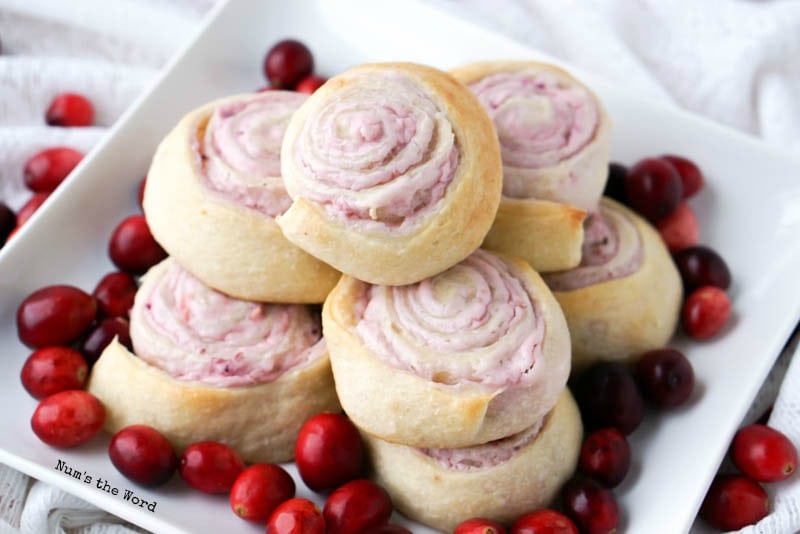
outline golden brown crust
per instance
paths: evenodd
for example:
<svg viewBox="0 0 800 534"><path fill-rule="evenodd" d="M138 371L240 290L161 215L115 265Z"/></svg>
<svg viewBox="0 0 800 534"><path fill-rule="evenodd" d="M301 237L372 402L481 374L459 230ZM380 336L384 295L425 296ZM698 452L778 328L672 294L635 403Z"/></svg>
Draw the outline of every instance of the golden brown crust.
<svg viewBox="0 0 800 534"><path fill-rule="evenodd" d="M556 497L561 487L572 475L576 466L582 438L582 425L577 406L566 388L558 403L549 415L537 438L507 461L493 467L469 471L458 471L446 468L418 450L411 447L389 443L366 434L364 437L375 480L389 492L396 508L407 517L446 532L451 532L461 522L472 517L485 517L503 524L509 524L526 512L549 506Z"/></svg>
<svg viewBox="0 0 800 534"><path fill-rule="evenodd" d="M144 362L114 340L105 350L94 366L86 388L101 401L106 411L105 430L112 434L131 424L145 424L160 430L178 452L194 441L213 440L228 444L247 462L283 462L292 460L297 432L308 417L323 411L336 411L340 409L335 393L328 358L323 356L304 368L291 371L273 382L256 385L230 388L215 388L203 384L177 381L161 370Z"/></svg>
<svg viewBox="0 0 800 534"><path fill-rule="evenodd" d="M290 303L321 303L339 278L337 271L290 243L283 235L274 219L220 197L203 184L193 144L216 108L231 102L251 98L255 95L237 95L209 103L187 114L164 139L158 147L148 173L144 199L144 209L149 227L155 238L179 264L207 285L231 296L248 300Z"/></svg>
<svg viewBox="0 0 800 534"><path fill-rule="evenodd" d="M388 70L401 71L425 87L444 111L452 126L459 149L460 161L455 175L445 194L425 223L406 235L374 230L357 231L329 216L321 205L303 197L297 197L288 211L277 219L286 237L298 246L350 276L372 283L395 285L412 283L445 270L463 259L478 247L492 224L500 199L502 179L499 145L490 120L476 98L452 77L431 67L409 63L384 63L362 65L333 78L308 99L294 115L287 130L282 149L283 154L293 153L295 144L306 121L326 101L336 97L337 90L352 83L355 75L373 73L377 75ZM282 161L282 174L287 181L302 173L294 158L284 157Z"/></svg>

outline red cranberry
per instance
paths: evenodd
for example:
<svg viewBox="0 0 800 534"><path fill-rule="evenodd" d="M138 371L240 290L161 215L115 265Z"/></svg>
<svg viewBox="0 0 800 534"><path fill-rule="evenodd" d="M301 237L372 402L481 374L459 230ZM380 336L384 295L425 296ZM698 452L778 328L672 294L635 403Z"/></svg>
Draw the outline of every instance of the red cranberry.
<svg viewBox="0 0 800 534"><path fill-rule="evenodd" d="M325 534L325 522L321 513L314 503L306 499L300 498L292 498L279 505L271 515L267 523L266 534Z"/></svg>
<svg viewBox="0 0 800 534"><path fill-rule="evenodd" d="M715 286L703 286L693 291L685 300L682 312L684 328L689 335L696 339L709 339L718 333L726 323L730 315L731 309L731 303L725 291Z"/></svg>
<svg viewBox="0 0 800 534"><path fill-rule="evenodd" d="M612 488L617 486L623 481L629 470L631 455L631 449L625 436L614 428L603 428L595 431L586 438L582 446L579 459L579 466L582 471L607 487Z"/></svg>
<svg viewBox="0 0 800 534"><path fill-rule="evenodd" d="M410 530L406 528L399 525L393 524L386 524L366 529L361 534L413 534Z"/></svg>
<svg viewBox="0 0 800 534"><path fill-rule="evenodd" d="M88 370L87 362L79 352L68 347L47 347L34 351L26 360L21 371L21 382L26 391L36 399L40 399L61 391L77 389L82 389L86 381Z"/></svg>
<svg viewBox="0 0 800 534"><path fill-rule="evenodd" d="M665 155L660 157L671 164L677 172L682 183L683 197L685 199L690 197L697 193L704 185L704 181L703 174L695 163L683 157L675 155Z"/></svg>
<svg viewBox="0 0 800 534"><path fill-rule="evenodd" d="M616 162L611 162L609 165L609 172L603 195L609 197L622 203L627 205L627 197L625 191L625 183L628 171L628 167Z"/></svg>
<svg viewBox="0 0 800 534"><path fill-rule="evenodd" d="M98 283L92 294L97 302L101 316L106 317L127 317L129 312L133 305L138 286L134 277L128 273L119 271L106 274Z"/></svg>
<svg viewBox="0 0 800 534"><path fill-rule="evenodd" d="M292 89L302 79L311 74L313 70L313 57L309 49L302 43L296 40L288 39L279 42L272 47L266 55L264 63L264 71L267 79L273 87L284 89Z"/></svg>
<svg viewBox="0 0 800 534"><path fill-rule="evenodd" d="M41 193L34 193L30 199L22 206L16 217L16 222L17 228L25 224L31 217L41 206L49 196L50 192L45 192Z"/></svg>
<svg viewBox="0 0 800 534"><path fill-rule="evenodd" d="M51 103L46 113L46 121L49 126L63 126L72 127L89 126L93 123L94 117L94 109L90 101L82 95L74 93L63 93L56 96Z"/></svg>
<svg viewBox="0 0 800 534"><path fill-rule="evenodd" d="M143 209L143 204L146 185L147 179L146 175L140 182L137 191L137 200L140 208Z"/></svg>
<svg viewBox="0 0 800 534"><path fill-rule="evenodd" d="M273 512L281 503L294 497L296 489L294 481L290 475L279 465L262 463L253 465L244 470L236 479L231 489L229 497L230 504L234 512L241 518L260 523L265 523Z"/></svg>
<svg viewBox="0 0 800 534"><path fill-rule="evenodd" d="M697 245L699 238L699 226L695 215L690 206L686 202L681 202L673 212L662 219L656 225L657 229L670 252L674 253L687 248Z"/></svg>
<svg viewBox="0 0 800 534"><path fill-rule="evenodd" d="M735 435L731 448L731 457L734 463L745 475L759 482L774 482L786 479L795 472L798 462L798 451L788 437L776 429L760 424L753 424L741 428Z"/></svg>
<svg viewBox="0 0 800 534"><path fill-rule="evenodd" d="M683 281L684 289L688 293L702 286L711 285L727 290L731 283L731 275L727 265L720 255L707 246L695 246L680 251L673 256Z"/></svg>
<svg viewBox="0 0 800 534"><path fill-rule="evenodd" d="M714 480L702 504L700 511L700 516L713 527L726 531L735 530L755 523L767 515L769 511L769 503L767 494L758 483L746 477L737 475L717 475Z"/></svg>
<svg viewBox="0 0 800 534"><path fill-rule="evenodd" d="M391 498L384 488L366 479L358 479L349 482L336 489L327 499L323 510L323 514L329 534L358 534L365 529L387 523L393 511Z"/></svg>
<svg viewBox="0 0 800 534"><path fill-rule="evenodd" d="M526 514L515 521L511 528L511 534L579 534L577 527L571 519L555 510L543 509Z"/></svg>
<svg viewBox="0 0 800 534"><path fill-rule="evenodd" d="M154 239L143 215L134 215L123 220L114 230L109 242L109 254L112 261L120 270L136 275L144 274L149 268L166 258L167 254L164 250Z"/></svg>
<svg viewBox="0 0 800 534"><path fill-rule="evenodd" d="M86 359L89 364L94 364L111 341L116 337L121 344L132 351L132 343L129 331L129 323L125 318L118 317L103 319L92 331L86 338L82 344L81 350Z"/></svg>
<svg viewBox="0 0 800 534"><path fill-rule="evenodd" d="M321 491L335 488L360 476L363 466L363 445L359 432L350 420L342 414L322 413L312 417L304 423L299 432L295 448L295 459L300 476L309 488L315 491Z"/></svg>
<svg viewBox="0 0 800 534"><path fill-rule="evenodd" d="M453 534L506 534L506 530L503 526L496 522L486 518L473 518L462 522L454 529Z"/></svg>
<svg viewBox="0 0 800 534"><path fill-rule="evenodd" d="M629 170L625 183L626 195L631 206L651 222L656 222L668 215L677 207L682 198L682 189L680 177L672 165L660 159L648 158L638 162Z"/></svg>
<svg viewBox="0 0 800 534"><path fill-rule="evenodd" d="M42 288L29 295L19 306L16 317L19 339L31 348L38 348L61 345L66 346L77 340L90 327L96 316L97 306L94 298L78 288L67 285L56 285Z"/></svg>
<svg viewBox="0 0 800 534"><path fill-rule="evenodd" d="M209 494L228 493L236 479L244 469L244 463L235 451L229 446L219 442L211 441L204 441L191 444L184 450L180 458L179 467L180 475L188 484L196 489Z"/></svg>
<svg viewBox="0 0 800 534"><path fill-rule="evenodd" d="M313 75L311 75L302 79L297 83L295 87L295 91L300 93L311 94L313 93L327 81L327 78L325 78Z"/></svg>
<svg viewBox="0 0 800 534"><path fill-rule="evenodd" d="M24 181L28 188L35 192L52 192L70 173L82 159L83 154L69 147L55 147L40 151L27 160L24 167Z"/></svg>
<svg viewBox="0 0 800 534"><path fill-rule="evenodd" d="M581 374L576 384L575 394L588 430L612 426L627 435L633 432L640 424L644 416L644 403L633 377L626 367L616 362L600 362L590 367Z"/></svg>
<svg viewBox="0 0 800 534"><path fill-rule="evenodd" d="M54 447L67 448L76 446L88 441L100 431L105 419L105 411L99 400L91 394L81 390L66 390L49 396L40 401L31 418L31 426L33 431L43 442Z"/></svg>
<svg viewBox="0 0 800 534"><path fill-rule="evenodd" d="M0 201L0 247L5 242L16 225L16 215L4 202Z"/></svg>
<svg viewBox="0 0 800 534"><path fill-rule="evenodd" d="M141 485L149 487L159 486L165 483L172 477L178 466L178 459L169 441L158 430L146 425L137 424L123 428L112 437L108 451L111 462L125 477Z"/></svg>
<svg viewBox="0 0 800 534"><path fill-rule="evenodd" d="M609 489L605 488L596 481L588 478L578 478L570 481L563 490L565 513L571 517L585 534L607 534L615 532L619 524L619 513L617 504L613 494Z"/></svg>
<svg viewBox="0 0 800 534"><path fill-rule="evenodd" d="M686 357L677 350L667 348L649 351L640 356L635 368L636 379L644 395L651 403L660 408L672 408L683 404L690 396L694 388L694 374L692 366Z"/></svg>

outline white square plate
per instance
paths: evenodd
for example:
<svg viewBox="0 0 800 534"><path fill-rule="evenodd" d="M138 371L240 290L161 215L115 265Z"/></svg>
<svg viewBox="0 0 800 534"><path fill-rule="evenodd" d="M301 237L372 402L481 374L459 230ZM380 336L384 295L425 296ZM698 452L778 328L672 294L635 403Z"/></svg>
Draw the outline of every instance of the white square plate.
<svg viewBox="0 0 800 534"><path fill-rule="evenodd" d="M320 74L331 75L363 61L410 60L447 68L475 60L510 58L548 59L540 54L413 0L402 3L310 0L279 2L232 0L216 7L197 37L164 72L149 91L137 101L111 132L7 247L0 251L0 337L5 372L0 375L0 461L53 484L155 532L263 532L233 516L224 497L209 497L190 490L177 477L165 487L150 492L140 489L119 475L106 457L107 435L74 450L56 450L41 443L30 430L29 419L36 405L19 384L19 370L29 351L17 340L14 316L20 300L40 286L67 282L91 291L101 275L113 269L105 250L112 227L124 216L136 212L135 189L159 140L186 111L213 98L254 89L264 84L260 68L265 51L280 38L294 36L311 45ZM689 530L703 496L735 430L800 313L800 163L749 138L662 104L648 101L571 69L599 93L614 120L613 160L630 163L642 157L668 152L686 155L700 164L707 175L707 187L692 202L699 216L702 242L712 245L726 258L736 279L731 290L734 317L723 334L709 343L675 340L694 363L699 387L688 407L666 415L651 415L633 435L634 467L624 485L616 490L624 515L621 532L674 533ZM123 492L125 488L158 505L153 513L95 487L99 477ZM59 460L93 477L92 485L69 477L55 469ZM312 495L300 484L300 495ZM415 532L430 531L415 525Z"/></svg>

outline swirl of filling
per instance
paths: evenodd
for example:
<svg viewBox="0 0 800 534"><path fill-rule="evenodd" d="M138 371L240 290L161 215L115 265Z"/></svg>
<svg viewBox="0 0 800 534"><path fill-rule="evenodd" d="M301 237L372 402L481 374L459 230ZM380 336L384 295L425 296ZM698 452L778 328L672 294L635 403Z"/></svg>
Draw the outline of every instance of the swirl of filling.
<svg viewBox="0 0 800 534"><path fill-rule="evenodd" d="M420 84L408 76L397 71L386 71L380 75L359 73L352 82L342 87L308 117L297 140L292 155L304 173L286 184L291 196L308 198L322 205L332 218L392 229L405 229L424 218L444 195L455 174L459 161L459 151L451 123L443 110Z"/></svg>
<svg viewBox="0 0 800 534"><path fill-rule="evenodd" d="M451 385L469 382L492 387L510 387L528 385L535 381L536 363L540 357L545 325L530 285L514 266L496 256L479 249L465 260L444 272L415 284L403 286L368 286L357 310L361 314L355 330L375 355L396 368L406 370L431 381Z"/></svg>
<svg viewBox="0 0 800 534"><path fill-rule="evenodd" d="M285 91L266 91L251 99L227 103L216 108L193 146L199 158L205 185L228 200L272 217L282 214L291 205L291 200L286 192L280 172L280 150L286 128L293 113L306 100L307 95Z"/></svg>
<svg viewBox="0 0 800 534"><path fill-rule="evenodd" d="M267 304L233 299L206 286L174 262L170 262L165 271L151 272L145 280L131 313L131 336L136 354L143 360L163 370L177 380L201 382L214 387L228 387L271 382L292 369L312 361L326 352L319 319L304 305ZM147 280L152 275L159 276L154 280Z"/></svg>
<svg viewBox="0 0 800 534"><path fill-rule="evenodd" d="M536 198L580 205L571 198L581 194L567 183L552 184L543 178L548 168L574 156L593 140L602 117L594 96L584 87L566 76L552 70L542 70L535 72L525 71L503 72L492 74L469 86L487 110L494 123L499 138L504 168L503 195L514 198Z"/></svg>
<svg viewBox="0 0 800 534"><path fill-rule="evenodd" d="M545 281L553 291L570 291L630 275L638 271L641 265L643 257L642 241L634 222L622 211L603 202L597 212L590 214L584 222L584 239L580 266L570 270L543 274Z"/></svg>

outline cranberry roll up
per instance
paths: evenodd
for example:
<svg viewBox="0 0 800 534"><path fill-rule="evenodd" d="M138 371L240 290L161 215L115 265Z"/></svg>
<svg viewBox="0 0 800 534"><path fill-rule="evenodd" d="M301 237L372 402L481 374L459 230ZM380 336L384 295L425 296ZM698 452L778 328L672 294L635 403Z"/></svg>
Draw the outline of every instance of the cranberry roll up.
<svg viewBox="0 0 800 534"><path fill-rule="evenodd" d="M663 347L673 335L677 326L682 299L682 283L678 272L668 251L656 230L635 212L612 200L604 197L598 211L590 216L587 222L581 264L575 269L542 275L561 306L567 321L572 339L573 368L582 368L598 360L627 360L647 350Z"/></svg>
<svg viewBox="0 0 800 534"><path fill-rule="evenodd" d="M293 113L305 101L306 95L284 91L267 91L256 94L234 96L212 102L187 114L165 138L156 151L148 174L144 199L144 209L148 224L155 238L176 261L207 285L234 297L258 301L297 303L321 303L338 279L340 273L287 241L274 219L291 204L280 175L280 149L286 126Z"/></svg>
<svg viewBox="0 0 800 534"><path fill-rule="evenodd" d="M130 424L147 424L161 431L178 451L192 442L207 440L221 441L231 446L248 462L278 462L291 460L296 435L305 419L319 412L338 410L326 345L322 336L319 315L308 306L296 304L267 304L234 299L206 286L170 258L148 270L131 311L131 334L135 355L114 340L94 365L87 389L98 397L106 409L106 430L115 432Z"/></svg>
<svg viewBox="0 0 800 534"><path fill-rule="evenodd" d="M287 238L303 249L350 276L371 283L395 285L413 283L444 270L465 258L480 245L493 221L500 198L501 186L500 152L491 122L474 96L449 75L430 67L407 63L362 64L335 77L311 95L290 120L282 148L282 175L293 205L277 220Z"/></svg>
<svg viewBox="0 0 800 534"><path fill-rule="evenodd" d="M553 408L564 387L570 370L570 341L562 311L540 277L523 261L480 250L444 272L417 283L403 286L371 285L344 275L323 305L323 327L328 344L337 392L347 416L363 431L384 440L419 447L462 447L501 438L528 428Z"/></svg>
<svg viewBox="0 0 800 534"><path fill-rule="evenodd" d="M586 87L566 72L553 66L541 63L504 61L468 64L451 72L473 91L492 119L501 147L503 166L503 195L496 219L483 244L486 248L520 256L541 272L568 269L579 265L583 232L583 222L588 212L596 210L607 178L610 149L610 120L598 98Z"/></svg>

